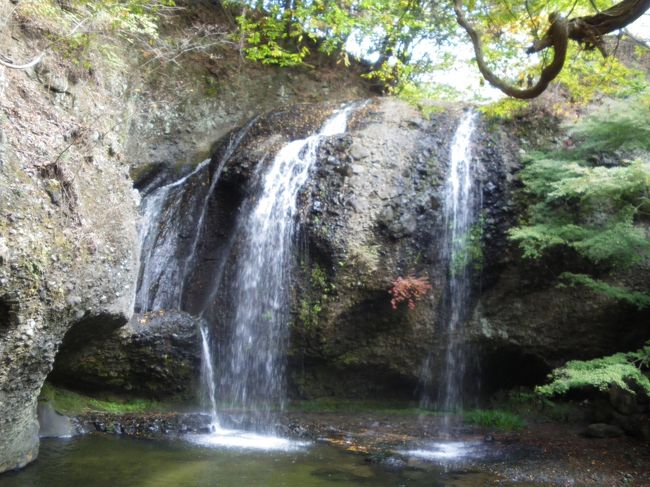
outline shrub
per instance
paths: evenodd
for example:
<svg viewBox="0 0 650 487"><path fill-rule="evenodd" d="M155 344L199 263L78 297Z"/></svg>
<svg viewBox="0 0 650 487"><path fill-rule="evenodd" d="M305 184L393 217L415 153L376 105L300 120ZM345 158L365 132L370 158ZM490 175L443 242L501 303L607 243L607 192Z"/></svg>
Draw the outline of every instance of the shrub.
<svg viewBox="0 0 650 487"><path fill-rule="evenodd" d="M650 115L650 98L647 94L627 101L609 106L577 124L562 150L532 154L520 174L528 200L527 214L519 226L510 230L510 238L518 243L525 257L535 259L544 257L552 249L564 248L576 253L591 265L593 275L565 272L560 277L566 284L583 286L617 300L625 301L639 308L650 306L650 297L646 288L630 289L612 284L621 273L637 268L650 259L650 242L648 238L647 217L650 212L648 193L650 189L650 132L646 125Z"/></svg>
<svg viewBox="0 0 650 487"><path fill-rule="evenodd" d="M410 310L415 309L416 303L432 289L427 277L416 277L411 275L406 277L399 277L393 282L393 286L389 291L392 297L391 302L392 310L396 310L399 304L403 302L407 303Z"/></svg>
<svg viewBox="0 0 650 487"><path fill-rule="evenodd" d="M536 392L543 396L550 397L563 394L570 390L591 387L602 391L606 390L612 385L616 385L627 391L635 393L629 386L633 385L641 388L650 395L650 380L641 370L650 368L650 340L643 348L634 352L620 353L605 357L584 361L576 360L567 362L564 366L554 370L550 375L551 383L536 388Z"/></svg>

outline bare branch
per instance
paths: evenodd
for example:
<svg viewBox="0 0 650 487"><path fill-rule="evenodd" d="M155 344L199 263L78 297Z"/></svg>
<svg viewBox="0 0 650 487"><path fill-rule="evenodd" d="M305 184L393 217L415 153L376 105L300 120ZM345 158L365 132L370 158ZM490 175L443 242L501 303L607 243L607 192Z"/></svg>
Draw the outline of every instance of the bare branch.
<svg viewBox="0 0 650 487"><path fill-rule="evenodd" d="M622 33L623 32L627 38L628 38L633 42L641 47L650 48L650 44L649 42L634 35L627 29L623 29Z"/></svg>
<svg viewBox="0 0 650 487"><path fill-rule="evenodd" d="M25 70L30 68L40 63L45 55L44 51L37 56L33 59L27 63L23 64L16 64L10 61L4 59L8 59L0 54L0 65L1 65L10 69Z"/></svg>
<svg viewBox="0 0 650 487"><path fill-rule="evenodd" d="M49 50L58 41L54 41L49 44L46 47L43 51L30 61L24 64L17 64L5 56L0 53L0 65L1 65L10 69L23 70L29 69L40 63ZM67 38L73 36L89 18L88 17L79 21L70 32L62 38Z"/></svg>

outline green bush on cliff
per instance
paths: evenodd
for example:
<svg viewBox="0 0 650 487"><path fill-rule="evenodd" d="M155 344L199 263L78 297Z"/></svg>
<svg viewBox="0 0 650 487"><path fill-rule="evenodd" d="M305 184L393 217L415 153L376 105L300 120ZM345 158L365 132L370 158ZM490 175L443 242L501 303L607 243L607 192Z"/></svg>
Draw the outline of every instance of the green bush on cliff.
<svg viewBox="0 0 650 487"><path fill-rule="evenodd" d="M600 275L615 276L642 264L650 258L650 240L648 236L647 221L650 214L650 139L650 93L636 98L618 102L601 110L588 119L577 124L561 151L532 154L520 174L529 202L526 219L521 225L511 230L510 237L519 244L525 257L537 259L546 255L551 249L569 248L597 268ZM569 285L582 285L616 299L626 301L640 308L650 306L650 297L642 290L632 290L606 282L597 277L579 273L563 273L562 277Z"/></svg>
<svg viewBox="0 0 650 487"><path fill-rule="evenodd" d="M642 372L650 368L650 340L643 348L634 352L620 353L605 357L584 361L575 360L568 363L552 372L550 376L551 383L536 387L536 392L543 396L550 397L563 394L571 390L590 387L603 391L608 389L613 384L631 392L635 392L630 386L635 386L650 394L650 379Z"/></svg>
<svg viewBox="0 0 650 487"><path fill-rule="evenodd" d="M167 59L171 46L163 45L159 37L160 26L164 16L175 8L175 0L102 0L98 1L80 0L69 0L65 2L58 2L54 0L25 0L18 3L12 14L16 21L35 29L46 32L45 36L49 41L45 48L44 53L51 51L81 68L90 70L95 62L100 61L117 69L123 69L123 61L117 53L121 41L126 41L127 45L136 46L146 59L158 58ZM185 50L194 45L184 45Z"/></svg>

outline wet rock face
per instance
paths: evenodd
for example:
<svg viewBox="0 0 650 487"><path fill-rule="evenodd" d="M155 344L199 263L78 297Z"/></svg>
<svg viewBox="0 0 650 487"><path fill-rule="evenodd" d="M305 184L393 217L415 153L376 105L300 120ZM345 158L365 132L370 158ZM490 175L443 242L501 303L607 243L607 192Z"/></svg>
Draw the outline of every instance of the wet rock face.
<svg viewBox="0 0 650 487"><path fill-rule="evenodd" d="M533 263L517 257L510 252L506 256L506 265L492 275L492 284L483 291L480 303L467 327L468 339L479 346L485 365L486 381L495 387L520 384L533 385L545 382L547 373L553 368L564 364L567 360L596 358L627 350L635 350L648 339L647 323L650 318L648 310L640 311L579 287L558 287L556 277L560 272L553 272L553 265L547 261ZM498 373L515 370L519 374L516 381L509 383Z"/></svg>
<svg viewBox="0 0 650 487"><path fill-rule="evenodd" d="M100 322L109 327L120 326L126 322L132 311L138 253L135 223L136 219L135 203L123 171L98 158L96 166L80 172L76 182L64 190L66 204L56 204L47 192L47 185L56 186L49 179L43 180L30 166L14 156L10 149L0 172L0 326L0 471L21 467L35 459L38 451L38 424L36 418L37 397L44 380L51 370L58 347L69 328L76 323L81 327Z"/></svg>
<svg viewBox="0 0 650 487"><path fill-rule="evenodd" d="M443 247L443 186L449 163L449 148L462 110L452 106L425 120L411 108L394 100L375 100L354 116L346 134L323 141L316 171L302 194L303 255L298 256L289 380L297 396L340 396L416 395L423 363L430 352L433 371L441 366L444 349L443 301L447 268L439 250ZM637 348L649 336L646 325L649 315L580 288L559 289L555 279L567 261L566 257L537 262L524 261L506 235L520 217L515 201L520 166L517 140L496 123L480 119L473 136L473 163L480 202L479 214L483 256L481 269L473 277L473 296L467 324L460 338L468 348L468 377L475 374L484 394L506 387L543 383L549 370L571 359L586 359ZM427 275L433 289L411 312L404 306L391 310L389 291L396 276Z"/></svg>
<svg viewBox="0 0 650 487"><path fill-rule="evenodd" d="M196 383L200 375L201 357L200 321L185 313L173 311L158 311L135 316L124 326L106 333L79 334L72 328L63 343L50 378L53 382L88 391L111 391L160 399L169 397L188 398L196 392Z"/></svg>
<svg viewBox="0 0 650 487"><path fill-rule="evenodd" d="M320 146L320 163L303 196L303 236L306 248L298 267L300 286L296 294L291 363L291 380L295 393L302 396L336 395L361 396L391 395L414 396L423 364L430 351L436 364L440 361L444 341L438 328L447 268L439 250L443 247L443 185L449 163L450 147L462 111L461 107L447 107L426 120L415 110L397 100L375 100L353 117L347 134L327 140ZM497 129L493 133L483 123L476 132L474 156L478 188L492 204L485 213L485 234L496 237L503 235L512 211L507 204L507 174L517 166L514 158L507 159L511 151ZM397 276L427 276L434 289L410 312L404 304L391 310L389 290ZM497 256L500 243L490 244L485 253Z"/></svg>

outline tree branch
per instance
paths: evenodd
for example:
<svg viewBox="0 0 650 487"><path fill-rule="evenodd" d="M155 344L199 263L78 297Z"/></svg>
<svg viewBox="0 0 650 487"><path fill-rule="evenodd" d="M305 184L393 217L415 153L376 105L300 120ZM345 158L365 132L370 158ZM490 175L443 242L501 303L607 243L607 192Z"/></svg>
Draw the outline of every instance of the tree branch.
<svg viewBox="0 0 650 487"><path fill-rule="evenodd" d="M554 56L552 62L542 70L541 76L535 85L526 89L520 89L507 83L497 76L487 65L483 52L483 46L480 34L467 20L462 9L462 0L455 0L454 7L458 24L465 29L471 40L474 48L477 64L482 75L489 83L511 97L522 99L530 99L539 96L557 76L560 72L564 64L568 45L568 34L567 21L555 12L549 18L551 24L544 38L550 38L554 49Z"/></svg>
<svg viewBox="0 0 650 487"><path fill-rule="evenodd" d="M1 65L10 69L22 70L26 70L40 63L45 55L44 51L37 56L29 62L24 64L15 64L9 61L5 61L4 56L0 57L0 65Z"/></svg>
<svg viewBox="0 0 650 487"><path fill-rule="evenodd" d="M0 65L9 68L9 69L24 70L28 69L40 63L45 55L55 43L60 41L60 39L49 43L44 50L30 61L24 64L16 64L4 55L0 54ZM62 39L72 37L90 17L88 17L79 21L69 33L62 37Z"/></svg>
<svg viewBox="0 0 650 487"><path fill-rule="evenodd" d="M623 28L636 20L650 8L650 0L623 0L608 9L590 16L579 17L569 20L563 19L558 13L554 13L549 16L550 26L544 37L536 41L525 51L529 54L535 53L554 47L554 56L552 62L542 70L539 80L533 87L526 89L519 89L507 83L498 77L486 64L483 52L483 46L480 34L467 20L463 11L462 0L455 0L454 8L458 24L468 33L473 45L478 66L481 73L488 82L509 96L522 99L529 99L539 96L558 75L561 71L565 61L569 39L582 44L588 49L598 48L602 54L606 55L602 40L602 36Z"/></svg>

